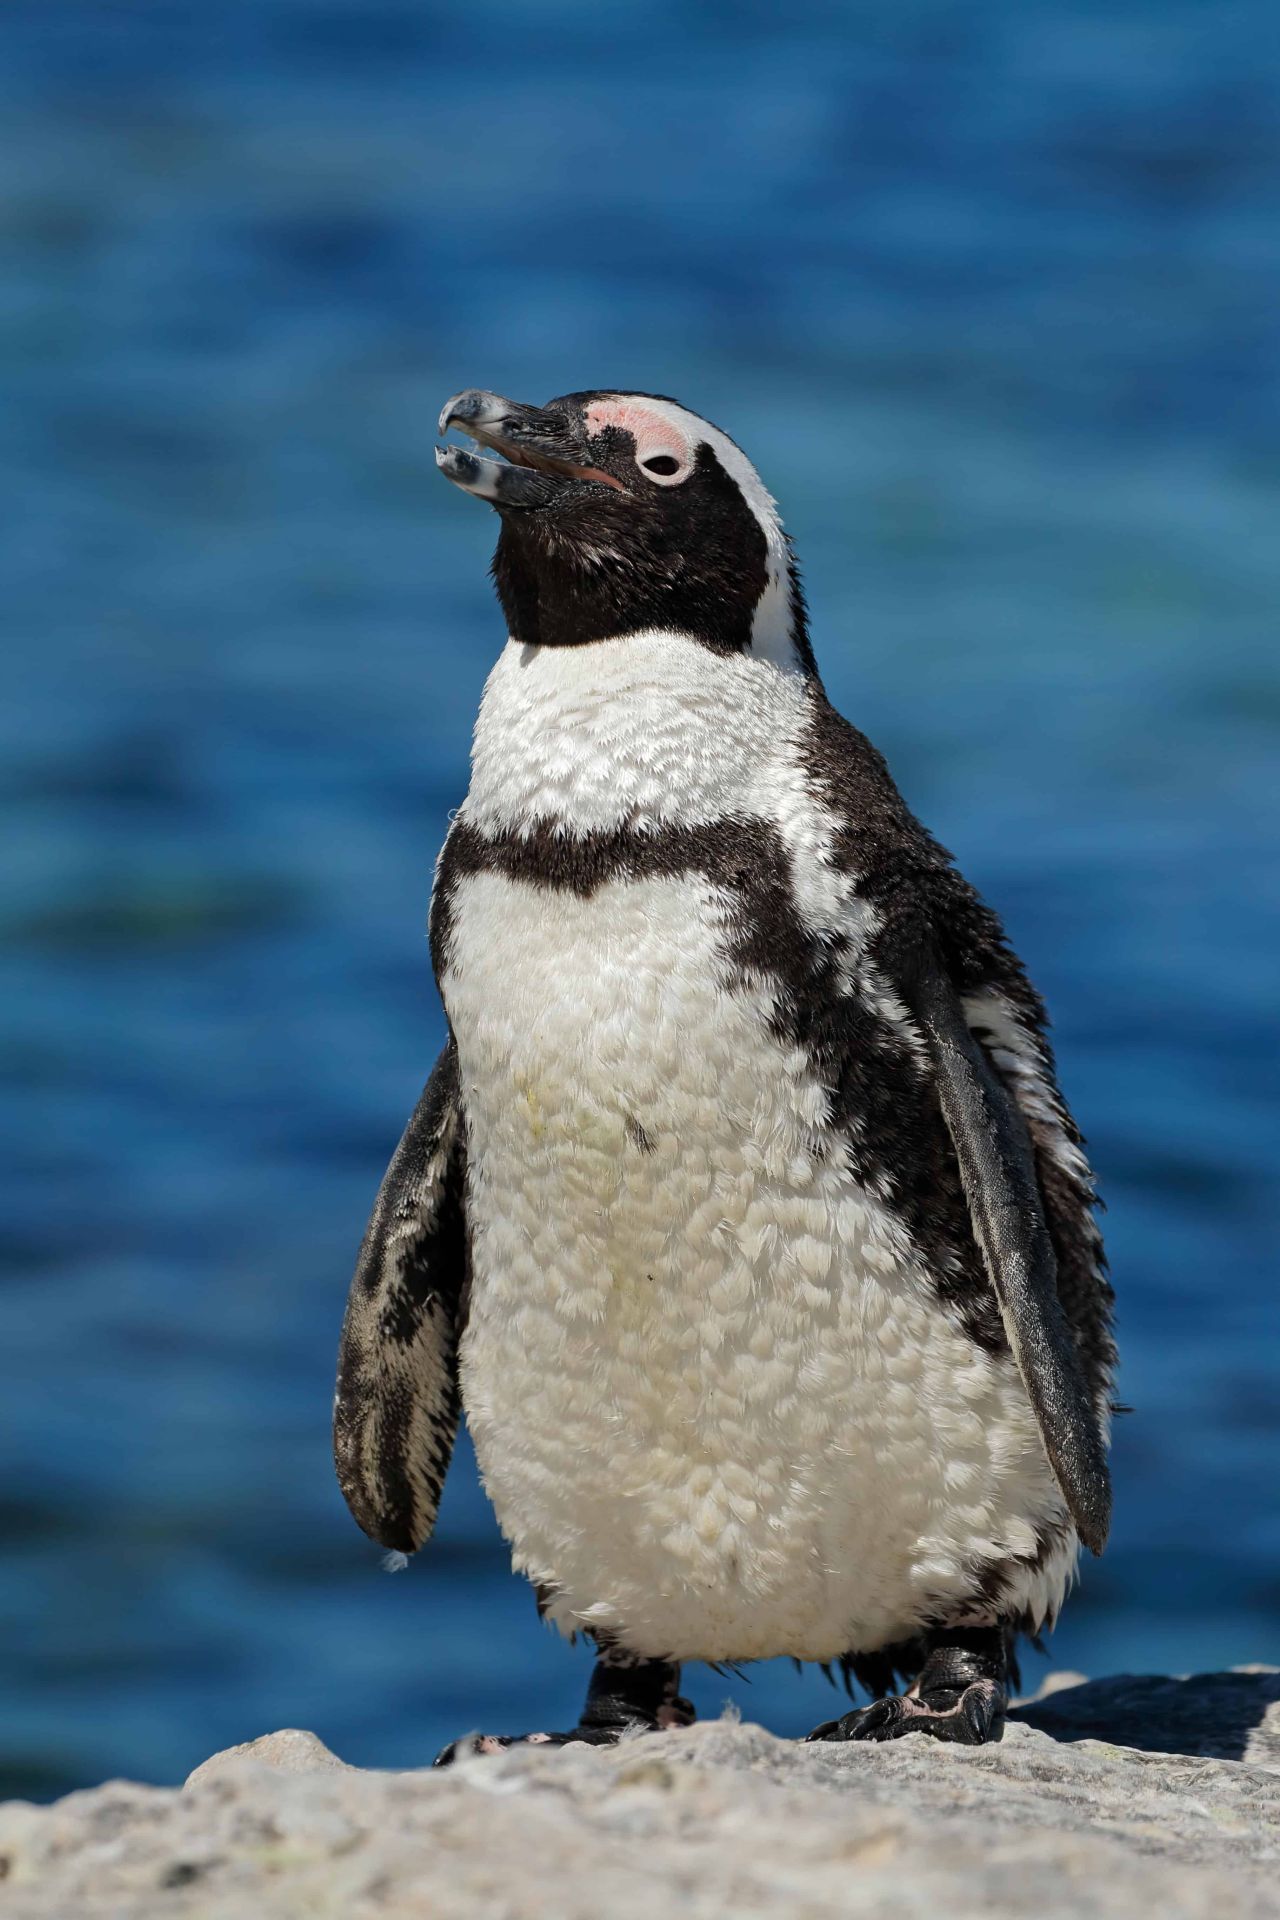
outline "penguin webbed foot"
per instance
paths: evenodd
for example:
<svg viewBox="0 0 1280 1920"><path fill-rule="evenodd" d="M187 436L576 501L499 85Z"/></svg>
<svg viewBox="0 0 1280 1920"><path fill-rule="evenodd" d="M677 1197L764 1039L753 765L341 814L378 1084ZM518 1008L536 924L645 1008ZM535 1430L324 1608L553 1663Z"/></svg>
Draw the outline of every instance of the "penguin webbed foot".
<svg viewBox="0 0 1280 1920"><path fill-rule="evenodd" d="M978 1746L1001 1738L1007 1702L1004 1689L992 1681L978 1680L967 1687L957 1696L954 1689L940 1689L916 1695L890 1696L816 1727L806 1738L809 1742L890 1741L912 1732L923 1732L938 1740Z"/></svg>
<svg viewBox="0 0 1280 1920"><path fill-rule="evenodd" d="M1001 1739L1008 1702L1009 1643L1004 1628L956 1630L937 1638L913 1687L901 1696L887 1696L817 1727L806 1737L809 1742L890 1741L916 1731L953 1744L981 1745Z"/></svg>
<svg viewBox="0 0 1280 1920"><path fill-rule="evenodd" d="M672 1662L631 1658L614 1649L602 1650L594 1670L581 1722L569 1732L538 1732L514 1736L470 1735L446 1745L433 1763L437 1767L449 1766L465 1754L492 1754L518 1747L561 1747L574 1744L612 1746L628 1736L689 1726L697 1717L692 1702L677 1693L680 1668Z"/></svg>
<svg viewBox="0 0 1280 1920"><path fill-rule="evenodd" d="M461 1757L472 1755L489 1755L523 1746L538 1747L561 1747L573 1744L586 1744L600 1746L617 1744L629 1729L623 1725L615 1728L580 1725L567 1732L536 1732L513 1736L472 1734L449 1743L434 1760L433 1767L448 1767ZM634 1731L641 1732L654 1730L637 1724Z"/></svg>

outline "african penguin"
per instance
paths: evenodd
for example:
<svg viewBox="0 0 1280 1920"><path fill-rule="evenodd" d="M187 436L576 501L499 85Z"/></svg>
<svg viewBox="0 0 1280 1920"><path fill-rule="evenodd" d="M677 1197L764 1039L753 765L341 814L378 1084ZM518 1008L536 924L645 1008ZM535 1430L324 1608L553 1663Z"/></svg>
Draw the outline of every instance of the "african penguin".
<svg viewBox="0 0 1280 1920"><path fill-rule="evenodd" d="M1043 1006L992 913L907 809L877 751L828 704L812 654L797 570L772 498L736 443L669 398L591 390L532 407L467 390L440 417L488 451L437 450L441 472L500 516L494 578L510 635L482 695L469 788L438 858L430 946L450 1035L386 1174L360 1254L342 1337L334 1432L339 1481L358 1523L379 1543L411 1553L430 1536L461 1410L501 1527L548 1620L595 1643L598 1661L579 1726L525 1740L611 1742L625 1729L685 1724L679 1663L787 1657L836 1665L880 1697L810 1737L883 1740L913 1730L968 1743L999 1736L1016 1635L1054 1622L1083 1544L1100 1552L1111 1512L1106 1450L1115 1350L1091 1174L1056 1080Z"/></svg>

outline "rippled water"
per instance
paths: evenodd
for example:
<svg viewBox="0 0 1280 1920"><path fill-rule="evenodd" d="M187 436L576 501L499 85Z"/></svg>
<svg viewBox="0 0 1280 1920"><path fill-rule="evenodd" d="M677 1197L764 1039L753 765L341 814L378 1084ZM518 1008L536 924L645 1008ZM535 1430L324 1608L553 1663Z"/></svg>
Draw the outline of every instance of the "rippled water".
<svg viewBox="0 0 1280 1920"><path fill-rule="evenodd" d="M439 400L472 382L531 398L602 384L674 392L736 433L778 494L805 564L818 649L833 696L886 749L904 790L1001 910L1054 1008L1063 1072L1105 1184L1125 1362L1115 1542L1066 1613L1053 1658L1085 1668L1184 1669L1280 1656L1275 1171L1277 868L1280 67L1267 4L1057 5L717 6L222 0L216 9L8 0L0 29L7 152L0 182L4 702L3 1283L6 1467L0 1498L4 1785L41 1796L115 1771L170 1781L213 1748L283 1723L310 1725L353 1761L415 1763L460 1729L563 1723L588 1665L539 1627L460 1449L431 1552L394 1580L344 1514L328 1461L332 1361L348 1275L373 1189L442 1035L423 934L432 858L464 785L468 728L501 631L485 578L493 520L436 481L430 451ZM691 1691L799 1732L831 1709L822 1680L775 1664L738 1683L696 1670Z"/></svg>

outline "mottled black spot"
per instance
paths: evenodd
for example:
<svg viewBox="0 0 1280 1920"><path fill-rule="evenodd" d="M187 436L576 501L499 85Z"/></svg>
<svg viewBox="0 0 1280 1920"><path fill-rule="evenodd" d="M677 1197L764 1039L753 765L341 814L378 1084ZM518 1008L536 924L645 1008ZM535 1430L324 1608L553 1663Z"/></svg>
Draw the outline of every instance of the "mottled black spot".
<svg viewBox="0 0 1280 1920"><path fill-rule="evenodd" d="M174 1864L165 1870L160 1877L159 1886L165 1890L172 1890L192 1885L200 1879L207 1870L207 1863L188 1861L182 1861Z"/></svg>

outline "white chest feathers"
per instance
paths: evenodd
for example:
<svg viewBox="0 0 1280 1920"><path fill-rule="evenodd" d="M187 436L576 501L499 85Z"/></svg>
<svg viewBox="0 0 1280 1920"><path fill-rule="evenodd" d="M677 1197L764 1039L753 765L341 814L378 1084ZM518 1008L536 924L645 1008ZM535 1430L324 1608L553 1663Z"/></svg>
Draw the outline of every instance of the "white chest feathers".
<svg viewBox="0 0 1280 1920"><path fill-rule="evenodd" d="M473 1283L461 1360L463 1397L483 1475L517 1565L545 1590L557 1624L615 1634L640 1654L739 1660L780 1654L827 1659L904 1637L926 1618L971 1613L982 1566L1016 1558L1032 1564L1010 1601L1040 1615L1057 1608L1074 1555L1069 1529L1047 1555L1037 1545L1062 1522L1062 1507L1013 1363L982 1352L941 1312L894 1213L854 1181L805 1052L778 1037L773 985L730 971L724 927L737 902L703 872L609 880L585 896L489 870L456 880L442 988L457 1044L468 1131ZM501 733L487 698L465 818L495 835L556 815L568 831L734 814L770 820L801 867L830 831L801 779L792 747L803 693L759 663L691 662L696 726L679 730L670 692L651 688L647 723L635 723L631 660L594 660L587 683L614 672L628 692L573 707L571 681L526 683L508 650ZM794 889L808 913L857 914L844 883L817 858ZM782 682L766 703L752 674Z"/></svg>
<svg viewBox="0 0 1280 1920"><path fill-rule="evenodd" d="M807 707L806 683L799 674L751 657L717 657L685 637L654 630L581 648L539 648L508 644L489 677L477 725L465 817L482 831L497 832L539 819L556 819L569 833L582 834L626 824L641 829L665 822L693 825L735 814L774 815L783 799L777 785L788 763L788 745L803 725Z"/></svg>

